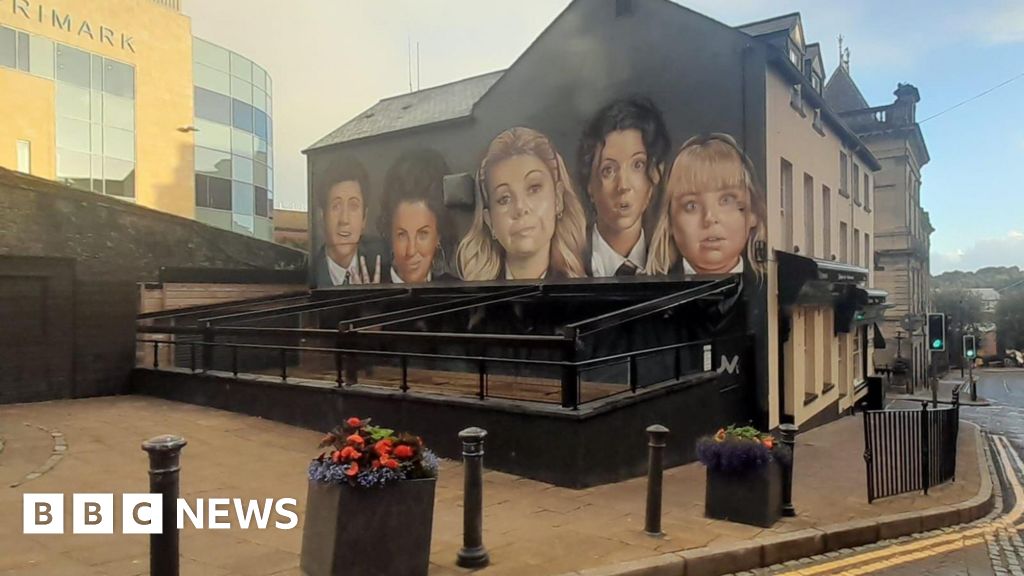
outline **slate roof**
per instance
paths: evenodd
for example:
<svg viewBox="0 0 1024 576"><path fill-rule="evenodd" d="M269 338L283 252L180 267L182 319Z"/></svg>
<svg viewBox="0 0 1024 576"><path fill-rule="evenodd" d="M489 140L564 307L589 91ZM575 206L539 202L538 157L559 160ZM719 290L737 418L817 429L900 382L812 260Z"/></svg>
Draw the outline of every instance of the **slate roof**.
<svg viewBox="0 0 1024 576"><path fill-rule="evenodd" d="M848 72L845 66L841 65L834 71L826 84L823 94L826 101L833 110L839 113L869 108L870 106Z"/></svg>
<svg viewBox="0 0 1024 576"><path fill-rule="evenodd" d="M787 31L798 24L800 17L798 12L789 14L750 23L736 27L736 29L749 35L756 37L771 34L782 31Z"/></svg>
<svg viewBox="0 0 1024 576"><path fill-rule="evenodd" d="M406 129L470 116L476 103L506 71L502 70L468 78L447 84L383 99L316 142L307 149L310 150Z"/></svg>

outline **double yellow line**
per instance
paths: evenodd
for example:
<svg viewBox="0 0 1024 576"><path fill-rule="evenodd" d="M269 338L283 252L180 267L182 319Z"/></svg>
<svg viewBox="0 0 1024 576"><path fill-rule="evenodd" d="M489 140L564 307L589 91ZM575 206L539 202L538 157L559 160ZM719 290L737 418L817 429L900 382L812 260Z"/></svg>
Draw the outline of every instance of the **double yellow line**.
<svg viewBox="0 0 1024 576"><path fill-rule="evenodd" d="M974 545L984 543L986 535L995 533L1002 528L1012 529L1024 512L1024 489L1010 462L1011 456L1023 472L1024 464L1003 435L993 435L995 448L999 456L1000 465L1015 495L1015 505L1007 514L985 525L895 545L882 549L865 552L833 561L774 575L779 576L815 576L838 573L852 575L870 574L888 568L959 550Z"/></svg>

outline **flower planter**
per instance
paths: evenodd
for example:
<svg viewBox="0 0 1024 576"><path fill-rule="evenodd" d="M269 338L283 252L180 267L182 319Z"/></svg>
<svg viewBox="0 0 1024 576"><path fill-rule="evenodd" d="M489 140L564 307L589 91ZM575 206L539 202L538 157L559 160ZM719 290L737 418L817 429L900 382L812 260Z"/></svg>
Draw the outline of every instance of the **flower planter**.
<svg viewBox="0 0 1024 576"><path fill-rule="evenodd" d="M307 576L426 576L428 572L436 478L426 478L398 482L383 488L366 488L309 481L300 565L302 573Z"/></svg>
<svg viewBox="0 0 1024 576"><path fill-rule="evenodd" d="M727 472L707 468L705 511L706 517L764 527L770 527L780 518L782 510L782 466L776 459L744 472Z"/></svg>

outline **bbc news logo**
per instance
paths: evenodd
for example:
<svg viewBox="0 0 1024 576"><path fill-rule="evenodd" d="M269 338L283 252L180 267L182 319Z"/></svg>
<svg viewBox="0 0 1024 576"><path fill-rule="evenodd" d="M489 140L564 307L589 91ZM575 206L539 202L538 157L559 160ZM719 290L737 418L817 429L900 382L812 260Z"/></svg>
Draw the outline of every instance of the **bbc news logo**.
<svg viewBox="0 0 1024 576"><path fill-rule="evenodd" d="M176 500L176 525L179 530L186 528L186 522L196 529L230 529L232 515L237 526L242 529L266 529L272 525L275 529L288 530L295 528L298 524L297 501L293 498L250 500L235 498L197 498L193 504L182 498ZM116 515L114 493L76 493L72 495L71 520L72 534L113 534ZM126 493L121 495L120 510L121 534L161 534L164 520L163 495L149 493ZM28 534L63 534L65 529L65 495L61 493L25 493L23 497L23 533Z"/></svg>

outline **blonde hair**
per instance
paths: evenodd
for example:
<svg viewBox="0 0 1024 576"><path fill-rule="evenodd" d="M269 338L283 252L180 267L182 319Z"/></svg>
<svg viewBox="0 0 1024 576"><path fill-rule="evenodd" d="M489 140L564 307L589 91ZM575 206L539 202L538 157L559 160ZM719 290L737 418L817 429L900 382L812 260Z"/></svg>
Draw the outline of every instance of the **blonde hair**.
<svg viewBox="0 0 1024 576"><path fill-rule="evenodd" d="M756 244L765 239L767 211L765 197L755 177L753 164L730 135L719 133L690 138L681 147L670 168L648 257L647 273L652 274L666 274L682 258L672 235L671 214L671 204L673 195L742 186L748 192L750 209L757 220L757 224L749 230L746 251L748 263L753 269L759 281L764 273L764 264L754 261L753 256Z"/></svg>
<svg viewBox="0 0 1024 576"><path fill-rule="evenodd" d="M534 129L515 127L503 132L493 139L486 152L477 173L476 182L477 193L473 221L469 231L459 244L456 257L461 277L465 280L492 280L501 277L505 254L504 249L493 236L484 218L484 211L489 207L489 191L486 183L489 167L502 160L516 156L531 155L539 159L547 166L554 181L556 194L561 199L562 211L556 220L554 234L551 242L549 268L555 275L573 278L586 276L582 256L586 242L586 220L583 208L572 187L563 159L546 136Z"/></svg>

